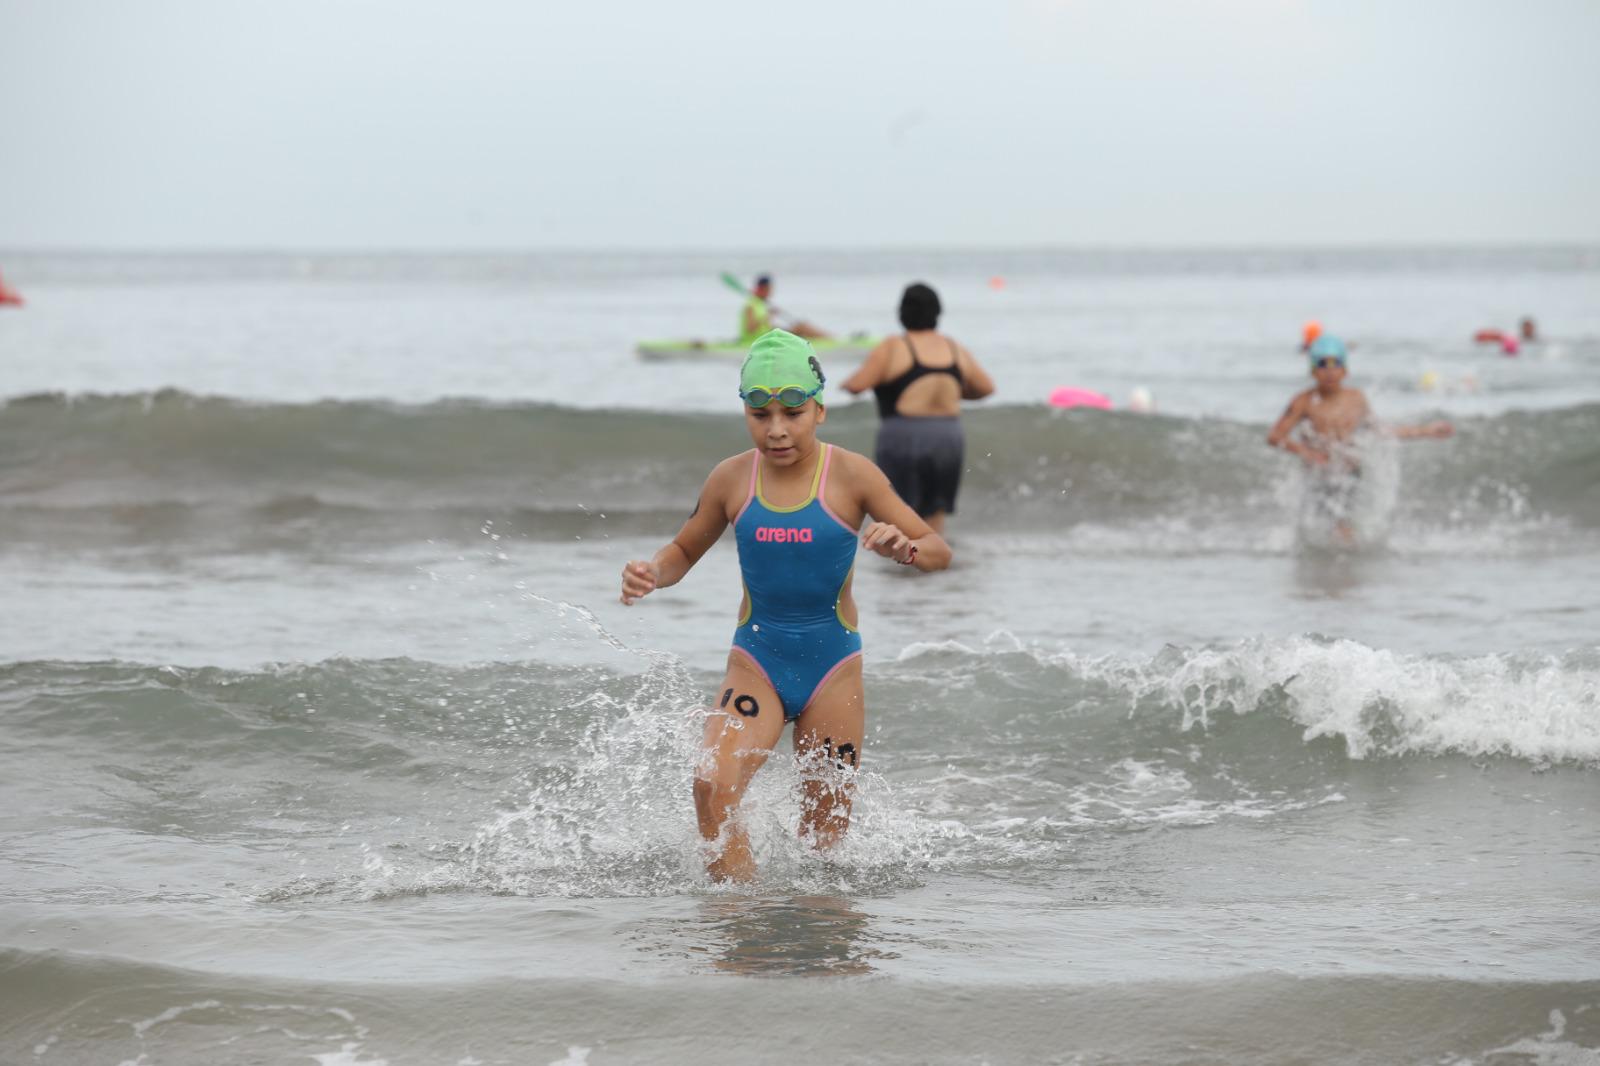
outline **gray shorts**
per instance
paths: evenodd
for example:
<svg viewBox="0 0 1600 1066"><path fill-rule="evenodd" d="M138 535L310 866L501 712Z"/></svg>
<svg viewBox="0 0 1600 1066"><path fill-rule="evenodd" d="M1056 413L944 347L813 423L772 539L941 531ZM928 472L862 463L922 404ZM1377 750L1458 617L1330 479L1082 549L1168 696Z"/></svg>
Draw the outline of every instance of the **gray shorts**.
<svg viewBox="0 0 1600 1066"><path fill-rule="evenodd" d="M912 417L896 415L883 420L878 433L875 460L890 480L895 490L920 516L927 517L939 512L954 513L964 458L964 433L957 416Z"/></svg>

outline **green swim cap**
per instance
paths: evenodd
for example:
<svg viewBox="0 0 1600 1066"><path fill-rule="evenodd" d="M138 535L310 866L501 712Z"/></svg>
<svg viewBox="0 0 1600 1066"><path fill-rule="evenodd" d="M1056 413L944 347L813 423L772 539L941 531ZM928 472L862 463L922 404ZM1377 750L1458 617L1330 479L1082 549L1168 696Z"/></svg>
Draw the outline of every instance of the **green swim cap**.
<svg viewBox="0 0 1600 1066"><path fill-rule="evenodd" d="M764 334L754 342L740 370L740 396L754 388L761 387L775 392L787 386L799 386L808 392L815 387L818 391L815 399L820 407L825 403L820 391L826 378L808 340L781 329L773 329Z"/></svg>

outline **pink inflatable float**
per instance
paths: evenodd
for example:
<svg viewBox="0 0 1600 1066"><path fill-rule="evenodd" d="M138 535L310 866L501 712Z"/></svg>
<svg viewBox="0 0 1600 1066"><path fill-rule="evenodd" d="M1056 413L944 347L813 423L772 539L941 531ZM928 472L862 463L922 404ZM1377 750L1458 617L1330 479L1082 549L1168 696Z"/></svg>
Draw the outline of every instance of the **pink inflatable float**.
<svg viewBox="0 0 1600 1066"><path fill-rule="evenodd" d="M1111 400L1103 394L1090 390L1072 387L1062 386L1051 391L1048 401L1053 408L1064 409L1078 407L1085 407L1101 409L1109 409L1113 406Z"/></svg>
<svg viewBox="0 0 1600 1066"><path fill-rule="evenodd" d="M1476 343L1485 343L1498 344L1501 348L1503 354L1507 356L1515 356L1519 354L1520 346L1518 339L1514 334L1494 329L1481 329L1474 334L1473 339Z"/></svg>

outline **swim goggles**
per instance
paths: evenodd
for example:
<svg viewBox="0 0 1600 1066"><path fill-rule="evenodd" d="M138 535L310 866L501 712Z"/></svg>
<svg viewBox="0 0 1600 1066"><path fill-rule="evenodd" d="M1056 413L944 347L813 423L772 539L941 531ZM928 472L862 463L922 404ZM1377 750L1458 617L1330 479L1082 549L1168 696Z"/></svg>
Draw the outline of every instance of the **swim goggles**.
<svg viewBox="0 0 1600 1066"><path fill-rule="evenodd" d="M759 386L740 391L739 396L750 407L759 409L766 407L774 398L785 407L798 408L821 391L822 386L818 385L809 391L798 385L789 385L775 390Z"/></svg>
<svg viewBox="0 0 1600 1066"><path fill-rule="evenodd" d="M1315 370L1330 367L1345 367L1346 364L1344 360L1335 356L1325 356L1317 359L1312 362L1312 368Z"/></svg>

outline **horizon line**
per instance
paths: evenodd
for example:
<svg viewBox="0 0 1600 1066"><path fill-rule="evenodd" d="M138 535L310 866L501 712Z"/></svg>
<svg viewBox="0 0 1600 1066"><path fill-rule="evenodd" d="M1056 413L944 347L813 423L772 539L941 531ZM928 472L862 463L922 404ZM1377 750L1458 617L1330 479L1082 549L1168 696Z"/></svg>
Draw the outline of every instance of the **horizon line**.
<svg viewBox="0 0 1600 1066"><path fill-rule="evenodd" d="M1586 239L1495 241L1372 241L1237 243L1088 242L1080 244L884 244L851 246L832 244L774 245L763 247L703 245L699 246L555 245L385 245L377 246L212 244L132 245L0 245L0 264L5 256L70 255L156 255L325 256L332 257L382 255L405 256L671 255L723 255L745 257L776 255L833 253L874 254L1093 253L1170 253L1174 252L1245 253L1407 251L1570 251L1579 252L1600 251L1600 238Z"/></svg>

